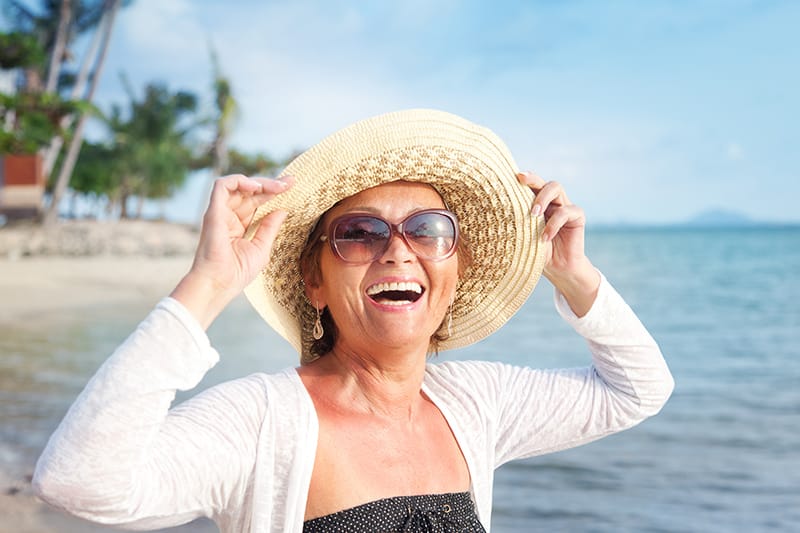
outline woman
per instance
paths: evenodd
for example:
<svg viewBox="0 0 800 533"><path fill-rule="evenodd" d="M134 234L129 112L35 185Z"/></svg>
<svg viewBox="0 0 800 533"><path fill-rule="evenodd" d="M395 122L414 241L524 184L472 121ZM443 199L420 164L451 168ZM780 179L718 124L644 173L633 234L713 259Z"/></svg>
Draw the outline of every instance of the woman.
<svg viewBox="0 0 800 533"><path fill-rule="evenodd" d="M176 525L201 516L212 517L223 531L480 531L489 529L494 469L507 461L579 445L631 426L658 412L672 391L672 379L657 346L624 302L584 255L584 216L559 186L528 172L518 173L507 149L492 132L444 112L418 110L387 114L357 123L327 138L292 162L278 181L229 176L216 182L192 269L100 369L52 437L37 466L34 485L43 499L83 518L144 529ZM479 362L427 363L429 353L473 343L497 330L524 302L543 272L556 288L556 308L589 342L593 364L582 370L543 371ZM218 358L203 331L242 289L265 320L299 350L302 366L273 375L258 374L214 387L170 410L175 391L194 387Z"/></svg>

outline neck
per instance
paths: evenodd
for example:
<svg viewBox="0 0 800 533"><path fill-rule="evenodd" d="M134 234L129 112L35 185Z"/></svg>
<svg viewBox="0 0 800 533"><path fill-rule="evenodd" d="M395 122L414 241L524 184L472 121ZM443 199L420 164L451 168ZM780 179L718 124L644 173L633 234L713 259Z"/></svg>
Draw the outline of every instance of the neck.
<svg viewBox="0 0 800 533"><path fill-rule="evenodd" d="M332 351L319 361L321 368L330 378L339 381L338 385L329 389L337 392L334 400L352 409L393 418L411 416L421 400L420 391L424 375L427 352L427 346L422 350L362 355L338 343Z"/></svg>

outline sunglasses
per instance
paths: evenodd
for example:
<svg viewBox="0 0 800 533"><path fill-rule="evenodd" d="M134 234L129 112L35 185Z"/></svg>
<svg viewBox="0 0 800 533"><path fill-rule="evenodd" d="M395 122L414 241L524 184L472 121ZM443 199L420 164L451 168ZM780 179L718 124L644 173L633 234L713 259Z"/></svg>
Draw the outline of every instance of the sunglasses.
<svg viewBox="0 0 800 533"><path fill-rule="evenodd" d="M328 234L321 237L322 241L328 240L334 254L346 263L362 264L378 260L387 250L394 235L400 236L408 247L421 259L436 261L446 259L454 253L459 235L458 221L453 213L442 209L429 209L412 213L398 224L393 224L375 215L363 214L348 214L334 219L329 226Z"/></svg>

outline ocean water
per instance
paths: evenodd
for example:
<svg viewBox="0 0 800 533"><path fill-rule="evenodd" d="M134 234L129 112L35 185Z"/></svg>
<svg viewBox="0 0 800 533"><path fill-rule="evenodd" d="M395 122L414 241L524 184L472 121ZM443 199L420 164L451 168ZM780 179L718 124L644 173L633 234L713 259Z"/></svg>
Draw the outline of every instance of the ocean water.
<svg viewBox="0 0 800 533"><path fill-rule="evenodd" d="M697 229L658 228L590 230L587 241L589 255L640 316L662 348L676 379L676 391L662 412L633 429L575 449L505 465L496 474L492 525L495 532L542 531L621 532L800 531L800 228ZM20 329L0 326L0 469L17 476L29 474L44 442L95 369L146 313L148 308L94 309L75 316L52 316ZM578 366L589 361L585 344L557 317L552 304L552 290L544 280L520 312L496 335L469 348L440 355L441 359L491 359L538 367ZM241 299L234 302L208 332L223 361L210 372L198 388L255 371L274 371L296 363L291 348L264 325ZM201 520L179 531L210 532L216 528ZM69 531L103 531L107 529L70 522ZM56 513L48 519L54 523L67 520Z"/></svg>

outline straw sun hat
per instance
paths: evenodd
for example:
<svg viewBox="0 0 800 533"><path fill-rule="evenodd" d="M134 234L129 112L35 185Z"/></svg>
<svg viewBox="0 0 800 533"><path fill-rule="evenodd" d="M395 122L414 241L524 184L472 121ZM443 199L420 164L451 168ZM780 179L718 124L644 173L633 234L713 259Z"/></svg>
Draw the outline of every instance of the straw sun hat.
<svg viewBox="0 0 800 533"><path fill-rule="evenodd" d="M320 216L340 200L377 185L398 180L429 183L440 193L449 209L455 213L472 250L473 262L460 279L453 304L451 336L438 344L440 350L462 347L477 342L497 330L519 309L533 290L541 274L546 256L541 235L545 220L531 215L533 192L516 179L517 168L505 144L491 131L452 114L430 110L410 110L385 114L358 122L331 135L293 160L281 174L296 177L294 186L257 209L246 235L251 237L259 220L275 209L287 210L288 215L276 239L269 264L245 290L246 296L265 321L299 351L303 365L313 360L309 352L316 312L305 297L299 259L308 237Z"/></svg>

